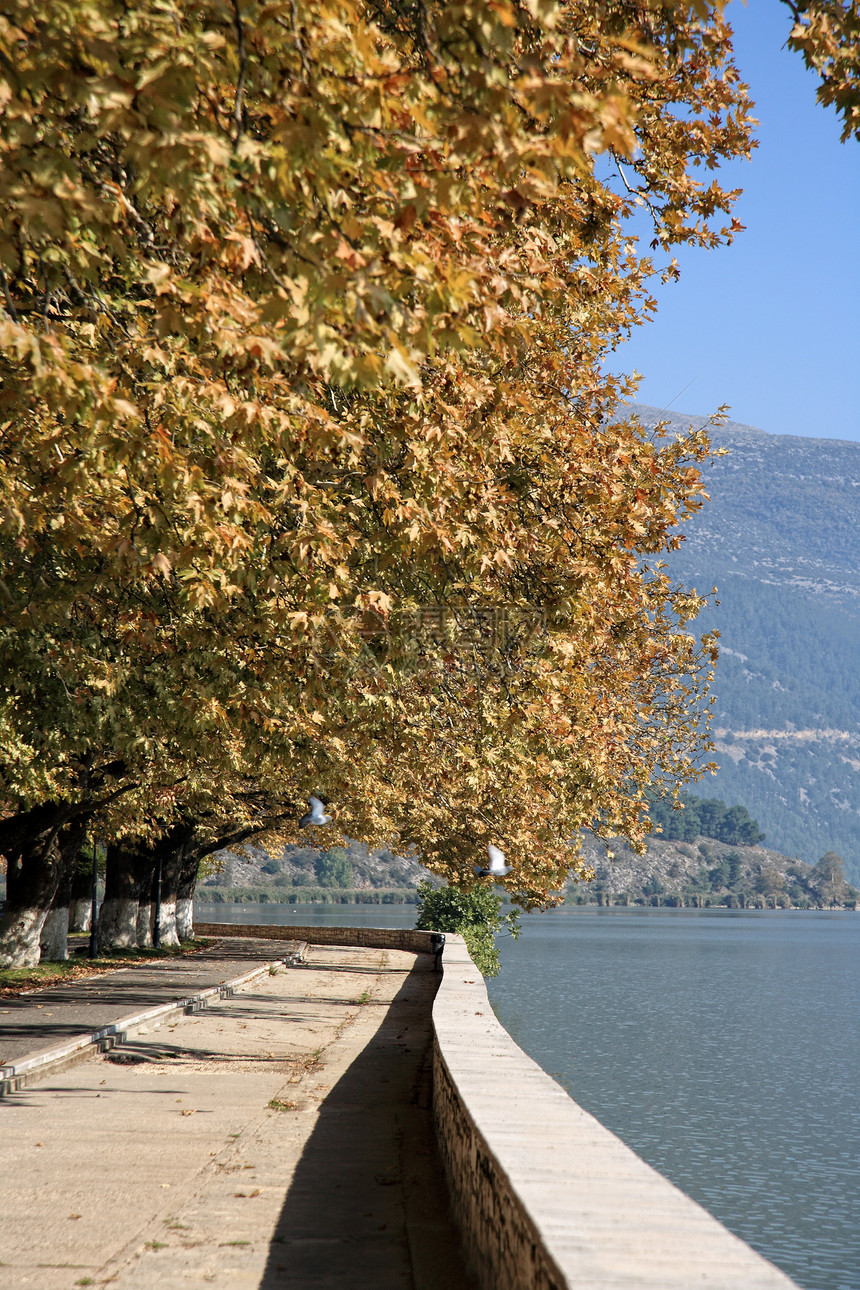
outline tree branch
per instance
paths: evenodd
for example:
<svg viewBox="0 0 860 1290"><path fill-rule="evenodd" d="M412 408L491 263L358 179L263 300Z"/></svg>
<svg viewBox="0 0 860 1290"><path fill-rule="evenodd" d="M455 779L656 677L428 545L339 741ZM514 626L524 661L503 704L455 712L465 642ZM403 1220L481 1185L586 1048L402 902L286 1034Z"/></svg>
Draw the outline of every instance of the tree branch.
<svg viewBox="0 0 860 1290"><path fill-rule="evenodd" d="M235 130L233 138L233 146L235 151L243 132L243 101L246 77L247 61L244 24L240 13L240 0L233 0L234 24L237 37L237 47L239 66L235 95L233 115Z"/></svg>

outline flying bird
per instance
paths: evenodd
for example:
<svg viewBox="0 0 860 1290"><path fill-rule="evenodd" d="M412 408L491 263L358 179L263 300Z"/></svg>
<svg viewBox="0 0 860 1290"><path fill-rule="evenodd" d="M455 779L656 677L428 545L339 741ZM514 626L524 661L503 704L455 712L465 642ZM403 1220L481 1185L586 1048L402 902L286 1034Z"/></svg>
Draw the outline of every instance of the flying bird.
<svg viewBox="0 0 860 1290"><path fill-rule="evenodd" d="M304 828L311 826L321 826L331 822L332 817L324 813L324 808L323 803L318 797L311 795L308 800L308 804L310 808L310 812L302 816L299 822L299 827Z"/></svg>
<svg viewBox="0 0 860 1290"><path fill-rule="evenodd" d="M506 875L510 872L511 866L505 864L505 857L502 851L497 847L492 844L488 844L488 851L490 862L489 867L476 867L475 871L478 876L502 877Z"/></svg>

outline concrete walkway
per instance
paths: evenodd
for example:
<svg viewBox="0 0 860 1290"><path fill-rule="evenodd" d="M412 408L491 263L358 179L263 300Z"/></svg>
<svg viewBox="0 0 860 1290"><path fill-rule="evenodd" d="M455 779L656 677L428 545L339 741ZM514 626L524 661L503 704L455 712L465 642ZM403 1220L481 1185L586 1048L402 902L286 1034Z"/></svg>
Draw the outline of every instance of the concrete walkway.
<svg viewBox="0 0 860 1290"><path fill-rule="evenodd" d="M131 1014L189 996L242 975L296 949L296 942L253 941L229 936L195 954L139 962L127 967L119 967L65 984L0 999L0 1066L10 1065L48 1050L85 1032L93 1032Z"/></svg>
<svg viewBox="0 0 860 1290"><path fill-rule="evenodd" d="M169 1290L201 1284L253 1290L337 1288L341 1290L466 1290L470 1287L451 1220L430 1122L430 1009L438 982L432 957L388 950L310 947L305 965L282 970L206 1010L137 1036L107 1053L0 1101L1 1282L6 1290L60 1290L104 1284L137 1290ZM114 989L115 1019L133 1010Z"/></svg>

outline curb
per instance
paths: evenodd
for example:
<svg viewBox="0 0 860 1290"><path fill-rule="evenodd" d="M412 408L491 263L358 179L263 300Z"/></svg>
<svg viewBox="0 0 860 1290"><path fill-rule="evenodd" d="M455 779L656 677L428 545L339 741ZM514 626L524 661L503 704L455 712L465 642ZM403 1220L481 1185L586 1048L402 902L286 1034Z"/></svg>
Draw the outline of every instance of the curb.
<svg viewBox="0 0 860 1290"><path fill-rule="evenodd" d="M302 962L306 956L307 942L300 942L295 950L241 976L202 991L194 995L171 1001L121 1019L96 1031L84 1034L35 1056L13 1064L0 1066L0 1098L94 1056L95 1051L105 1052L122 1042L134 1031L147 1023L161 1022L174 1015L191 1015L212 1003L231 996L239 989L268 974L271 967L278 964L290 967Z"/></svg>

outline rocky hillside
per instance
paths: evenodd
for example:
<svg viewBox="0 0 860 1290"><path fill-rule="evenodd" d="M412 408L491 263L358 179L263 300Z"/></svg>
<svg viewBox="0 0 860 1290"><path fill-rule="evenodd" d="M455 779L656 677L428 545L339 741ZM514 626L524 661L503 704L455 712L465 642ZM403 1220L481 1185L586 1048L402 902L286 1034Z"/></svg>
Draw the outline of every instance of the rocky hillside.
<svg viewBox="0 0 860 1290"><path fill-rule="evenodd" d="M687 527L684 547L670 560L674 574L703 593L716 586L720 602L699 619L702 628L718 628L722 637L715 689L718 775L697 788L705 796L744 803L761 824L769 846L811 862L831 848L843 856L850 879L860 883L860 567L856 536L860 528L860 443L772 435L733 423L712 432L714 445L730 450L704 471L710 500ZM704 418L662 412L639 405L633 408L645 426L667 418L675 431L704 424Z"/></svg>
<svg viewBox="0 0 860 1290"><path fill-rule="evenodd" d="M775 908L855 908L860 900L860 893L845 881L841 858L830 852L814 866L760 846L733 846L702 835L691 842L671 841L651 836L644 856L635 855L620 839L612 841L613 859L606 859L606 848L595 840L586 843L584 852L596 875L591 882L571 884L567 893L567 903L601 904L639 904L704 907L713 906Z"/></svg>
<svg viewBox="0 0 860 1290"><path fill-rule="evenodd" d="M595 840L586 841L583 853L596 874L591 882L571 883L566 894L568 902L591 904L633 904L748 907L853 907L860 899L860 892L846 883L841 858L829 852L814 866L760 846L733 845L703 836L688 842L650 837L645 855L635 855L620 838L611 843L615 858L607 860L604 846ZM288 846L277 858L261 848L249 847L247 854L221 852L214 867L198 884L197 898L202 901L304 903L316 900L355 903L414 903L418 883L427 877L435 883L441 881L415 861L356 843L324 850Z"/></svg>
<svg viewBox="0 0 860 1290"><path fill-rule="evenodd" d="M223 851L212 857L197 887L197 898L202 901L264 901L301 903L312 900L347 900L362 903L385 903L412 900L419 881L433 876L416 861L392 853L384 848L372 849L356 841L342 847L336 846L324 851L313 847L285 846L277 856L259 847L249 846L242 853Z"/></svg>

